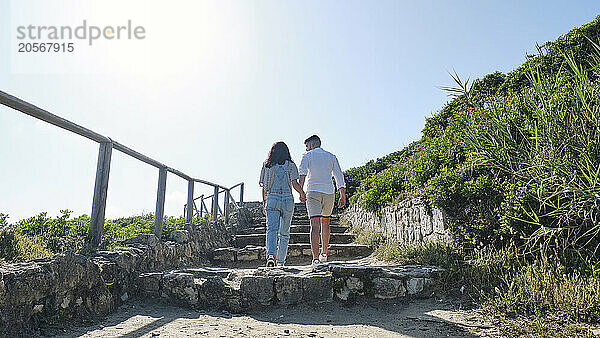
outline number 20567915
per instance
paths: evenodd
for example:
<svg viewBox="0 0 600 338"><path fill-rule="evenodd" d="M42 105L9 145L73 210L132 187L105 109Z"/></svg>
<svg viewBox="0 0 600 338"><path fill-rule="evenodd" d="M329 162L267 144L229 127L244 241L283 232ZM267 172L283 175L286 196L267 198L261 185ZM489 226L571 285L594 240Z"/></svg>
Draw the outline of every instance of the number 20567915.
<svg viewBox="0 0 600 338"><path fill-rule="evenodd" d="M74 43L18 43L18 53L58 53L63 52L70 53L74 51Z"/></svg>

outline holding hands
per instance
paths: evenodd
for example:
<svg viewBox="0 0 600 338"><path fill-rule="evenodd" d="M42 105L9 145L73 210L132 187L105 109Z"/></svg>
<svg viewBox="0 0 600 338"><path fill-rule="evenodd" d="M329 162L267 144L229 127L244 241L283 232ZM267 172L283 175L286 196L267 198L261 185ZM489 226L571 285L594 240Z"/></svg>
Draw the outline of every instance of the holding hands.
<svg viewBox="0 0 600 338"><path fill-rule="evenodd" d="M292 180L291 183L292 187L299 193L300 201L301 202L303 203L306 202L306 195L301 185L301 184L298 183L298 180Z"/></svg>
<svg viewBox="0 0 600 338"><path fill-rule="evenodd" d="M305 203L306 201L306 195L304 191L301 191L299 192L300 196L300 201L301 203Z"/></svg>

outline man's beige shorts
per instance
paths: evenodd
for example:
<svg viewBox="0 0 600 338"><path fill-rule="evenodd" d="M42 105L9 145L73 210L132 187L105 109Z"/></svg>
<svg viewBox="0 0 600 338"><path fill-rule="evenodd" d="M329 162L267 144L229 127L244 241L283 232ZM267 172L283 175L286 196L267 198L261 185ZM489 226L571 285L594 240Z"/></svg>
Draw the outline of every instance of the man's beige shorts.
<svg viewBox="0 0 600 338"><path fill-rule="evenodd" d="M328 194L320 192L312 191L306 192L306 205L308 213L309 218L318 217L330 217L332 213L334 202L335 194Z"/></svg>

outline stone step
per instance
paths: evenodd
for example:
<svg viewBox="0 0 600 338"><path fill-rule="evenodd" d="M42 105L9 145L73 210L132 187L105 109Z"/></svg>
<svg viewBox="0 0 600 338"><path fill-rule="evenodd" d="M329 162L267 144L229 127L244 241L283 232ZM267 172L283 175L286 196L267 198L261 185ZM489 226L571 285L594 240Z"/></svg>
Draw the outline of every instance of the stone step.
<svg viewBox="0 0 600 338"><path fill-rule="evenodd" d="M293 216L292 220L292 224L310 224L310 220L309 220L308 216L303 217L299 217ZM337 216L332 216L330 219L330 224L333 225L339 225L340 221L339 217ZM253 221L256 225L258 223L265 224L266 220L266 219L263 215L262 217L258 217L253 219Z"/></svg>
<svg viewBox="0 0 600 338"><path fill-rule="evenodd" d="M266 233L266 226L262 225L263 226L258 226L251 228L240 230L239 234L262 234ZM307 225L292 225L290 229L290 233L310 233L310 227L307 223ZM331 225L330 228L331 233L346 233L349 229L348 227L336 225Z"/></svg>
<svg viewBox="0 0 600 338"><path fill-rule="evenodd" d="M266 238L266 234L264 233L253 234L237 235L235 237L235 246L239 248L247 247L245 246L249 245L258 246L265 245ZM330 244L346 244L350 243L355 239L355 235L351 233L332 233L330 236ZM299 243L310 243L310 233L307 232L303 233L290 233L290 244Z"/></svg>
<svg viewBox="0 0 600 338"><path fill-rule="evenodd" d="M248 269L221 269L217 271L210 268L189 269L140 274L138 279L139 291L143 297L158 298L170 304L177 304L188 307L215 310L224 310L237 313L272 305L290 305L304 303L311 304L336 301L351 302L360 298L373 299L400 299L410 297L427 297L431 295L432 287L443 270L438 268L427 266L367 266L339 263L321 264L316 270L309 267L287 267Z"/></svg>
<svg viewBox="0 0 600 338"><path fill-rule="evenodd" d="M265 262L266 250L264 246L247 246L243 248L230 247L214 249L212 253L212 261L214 265L222 267L243 266L251 267L262 266ZM330 260L341 259L356 259L366 257L372 253L372 249L368 245L354 244L330 244L328 250L328 257ZM312 260L312 253L310 243L296 243L289 244L286 264L309 264Z"/></svg>

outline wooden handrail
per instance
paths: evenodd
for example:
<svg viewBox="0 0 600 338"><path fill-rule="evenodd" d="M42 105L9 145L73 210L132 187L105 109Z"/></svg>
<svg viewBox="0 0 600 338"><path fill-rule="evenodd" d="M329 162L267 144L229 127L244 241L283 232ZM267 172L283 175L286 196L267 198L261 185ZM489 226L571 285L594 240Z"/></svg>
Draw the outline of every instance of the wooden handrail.
<svg viewBox="0 0 600 338"><path fill-rule="evenodd" d="M188 181L188 205L193 199L194 183L202 183L213 187L218 194L220 189L229 193L230 189L241 185L241 203L243 198L243 183L239 183L231 188L201 179L194 178L176 169L167 166L116 141L47 111L5 92L0 91L0 103L13 109L84 137L100 144L90 224L90 227L84 248L88 251L95 251L100 243L103 231L105 215L106 200L112 150L115 149L136 159L159 169L159 179L157 193L154 233L160 238L162 231L162 222L164 214L164 208L167 171ZM191 223L193 219L193 209L186 211L186 222ZM227 209L224 214L227 220ZM214 201L218 202L218 195Z"/></svg>

